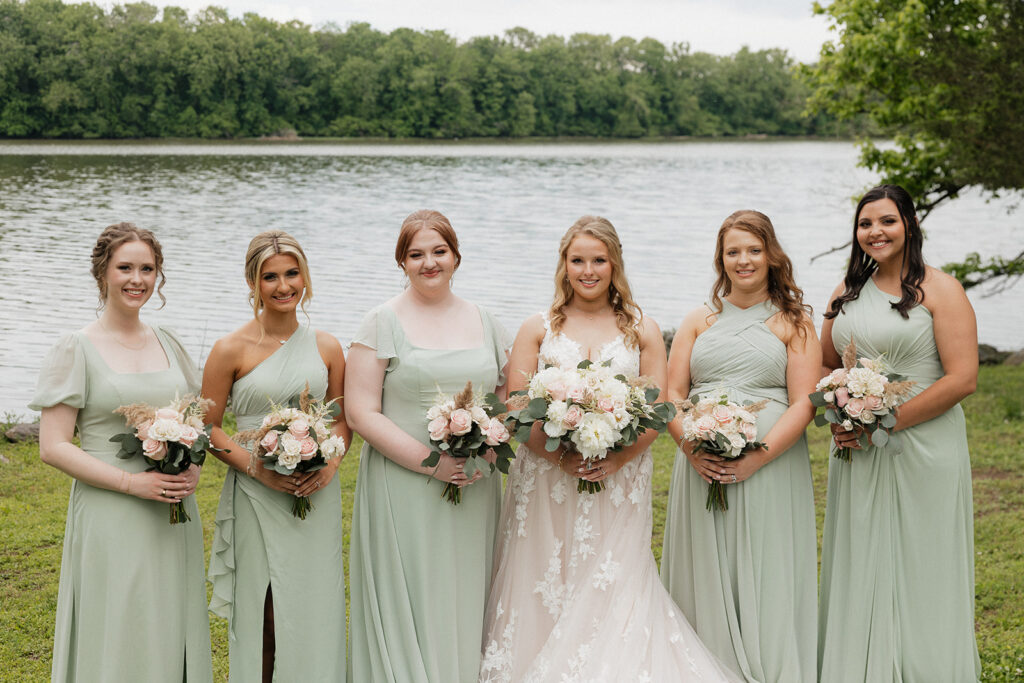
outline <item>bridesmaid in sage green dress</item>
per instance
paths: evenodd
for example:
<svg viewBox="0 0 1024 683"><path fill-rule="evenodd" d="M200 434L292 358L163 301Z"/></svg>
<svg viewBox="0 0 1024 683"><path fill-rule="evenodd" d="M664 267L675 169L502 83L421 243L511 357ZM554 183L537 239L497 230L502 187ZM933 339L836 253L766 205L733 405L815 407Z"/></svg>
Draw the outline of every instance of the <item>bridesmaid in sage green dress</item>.
<svg viewBox="0 0 1024 683"><path fill-rule="evenodd" d="M163 284L161 247L151 232L123 222L104 229L93 250L92 271L99 287L102 312L98 320L58 341L45 361L30 409L41 410L40 451L41 459L73 477L65 534L58 596L51 681L57 682L172 683L212 681L208 616L205 609L202 526L193 494L199 475L198 466L174 476L148 470L142 458L118 459L119 447L108 439L128 431L124 417L112 412L121 405L145 402L157 408L198 389L198 371L176 336L166 330L143 324L138 313L144 304ZM169 525L168 505L183 500L191 522ZM77 427L81 447L71 442Z"/></svg>
<svg viewBox="0 0 1024 683"><path fill-rule="evenodd" d="M769 218L757 211L738 211L724 220L717 237L712 305L699 307L684 319L673 341L669 363L668 394L673 400L726 393L737 403L768 401L757 415L757 438L768 445L731 461L692 451L692 444L680 441L684 437L679 419L670 423L670 432L679 445L670 489L662 561L662 580L703 642L725 665L752 683L813 683L816 678L815 622L816 534L810 465L804 430L815 412L808 398L821 371L821 349L800 289L794 283L791 262L780 246ZM724 484L729 509L708 511L705 506L709 481Z"/></svg>
<svg viewBox="0 0 1024 683"><path fill-rule="evenodd" d="M418 211L404 221L394 256L410 281L407 290L369 312L351 345L346 388L349 421L367 442L361 454L352 522L350 564L351 602L349 680L379 683L455 683L476 680L479 669L483 621L501 493L501 476L467 478L457 460L444 454L434 470L419 465L430 451L425 415L440 391L455 394L470 380L476 392L503 391L508 342L500 324L486 311L452 294L449 283L460 261L457 238L446 217L434 211ZM463 486L462 503L455 507L440 495L448 481Z"/></svg>
<svg viewBox="0 0 1024 683"><path fill-rule="evenodd" d="M299 324L295 310L313 296L305 254L292 236L278 230L258 234L249 245L244 273L252 291L254 319L215 344L204 369L203 394L217 403L207 418L214 424L213 444L226 451L216 454L230 466L219 502L209 573L213 589L210 611L229 620L229 668L231 681L345 681L345 607L342 544L341 492L336 473L341 458L333 459L324 469L306 474L282 475L251 461L251 453L221 430L223 408L229 398L240 431L258 428L274 402L281 406L307 388L314 399L340 398L344 372L344 355L335 337ZM291 509L296 495L308 495L314 507L304 520L294 516ZM351 437L342 412L333 430L350 444Z"/></svg>
<svg viewBox="0 0 1024 683"><path fill-rule="evenodd" d="M975 390L978 368L976 321L972 307L957 280L925 264L921 252L923 239L910 195L900 186L884 185L867 192L857 207L849 266L844 282L835 291L821 331L827 369L840 368L842 351L852 340L860 357L882 356L892 370L916 382L912 397L898 408L895 428L901 447L859 448L855 433L833 428L836 444L855 449L849 462L831 458L822 553L819 616L819 679L828 683L857 681L917 683L978 680L980 667L974 632L973 508L970 464L964 415L958 402Z"/></svg>

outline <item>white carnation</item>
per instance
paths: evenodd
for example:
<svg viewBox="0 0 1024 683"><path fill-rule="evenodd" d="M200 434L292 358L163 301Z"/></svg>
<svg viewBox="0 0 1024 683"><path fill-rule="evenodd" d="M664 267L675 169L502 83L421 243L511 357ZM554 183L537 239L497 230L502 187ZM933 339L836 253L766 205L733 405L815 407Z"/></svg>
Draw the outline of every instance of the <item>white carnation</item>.
<svg viewBox="0 0 1024 683"><path fill-rule="evenodd" d="M334 435L322 441L320 447L322 453L326 459L331 459L340 455L345 451L345 442L342 437Z"/></svg>
<svg viewBox="0 0 1024 683"><path fill-rule="evenodd" d="M848 371L847 382L847 386L852 396L861 397L868 395L880 395L884 392L884 388L887 381L884 377L866 368L854 368Z"/></svg>

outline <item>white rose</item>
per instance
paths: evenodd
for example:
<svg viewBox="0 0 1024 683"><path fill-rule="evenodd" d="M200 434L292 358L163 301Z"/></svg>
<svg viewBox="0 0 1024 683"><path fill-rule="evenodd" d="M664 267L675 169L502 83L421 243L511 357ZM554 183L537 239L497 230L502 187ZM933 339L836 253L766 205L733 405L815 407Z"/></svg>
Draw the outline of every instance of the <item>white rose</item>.
<svg viewBox="0 0 1024 683"><path fill-rule="evenodd" d="M443 416L444 412L442 406L434 405L429 408L427 412L426 417L428 422Z"/></svg>
<svg viewBox="0 0 1024 683"><path fill-rule="evenodd" d="M296 463L301 454L301 440L297 438L289 432L284 432L280 438L280 443L283 454L296 457Z"/></svg>
<svg viewBox="0 0 1024 683"><path fill-rule="evenodd" d="M490 423L490 418L484 409L478 406L473 406L470 410L473 422L481 426L482 429L486 429L486 426Z"/></svg>
<svg viewBox="0 0 1024 683"><path fill-rule="evenodd" d="M747 441L742 434L732 434L728 437L732 451L732 455L737 456L742 452L743 447L747 444Z"/></svg>
<svg viewBox="0 0 1024 683"><path fill-rule="evenodd" d="M292 454L285 452L279 455L277 460L279 464L289 469L294 469L301 460L299 453Z"/></svg>
<svg viewBox="0 0 1024 683"><path fill-rule="evenodd" d="M176 419L159 418L154 420L149 429L149 438L162 441L178 441L182 434L182 426Z"/></svg>

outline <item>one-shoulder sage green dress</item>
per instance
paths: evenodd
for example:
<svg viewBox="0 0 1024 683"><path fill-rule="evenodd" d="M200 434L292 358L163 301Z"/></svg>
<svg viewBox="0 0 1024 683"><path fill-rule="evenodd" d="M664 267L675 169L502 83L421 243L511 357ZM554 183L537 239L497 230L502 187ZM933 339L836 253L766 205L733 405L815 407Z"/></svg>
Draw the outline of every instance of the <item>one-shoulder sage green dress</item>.
<svg viewBox="0 0 1024 683"><path fill-rule="evenodd" d="M670 490L661 570L663 581L705 645L728 667L753 683L814 683L816 676L816 535L811 471L806 441L804 437L741 483L725 485L729 509L709 511L705 508L707 486L681 451L677 453ZM715 323L696 338L690 359L691 397L726 394L738 403L768 399L768 405L757 414L758 439L762 439L789 406L786 381L787 349L764 322L777 311L768 301L742 309L726 301Z"/></svg>
<svg viewBox="0 0 1024 683"><path fill-rule="evenodd" d="M855 450L849 463L831 457L822 553L819 616L819 663L822 682L920 683L977 681L981 671L974 632L974 573L972 481L964 415L958 404L941 415L900 432L901 452L889 447ZM931 314L922 304L911 309L905 320L890 305L899 298L885 294L869 279L857 299L846 304L834 321L831 338L839 354L853 340L861 357L875 357L881 354L894 371L916 382L914 396L944 375L935 342Z"/></svg>
<svg viewBox="0 0 1024 683"><path fill-rule="evenodd" d="M341 491L336 475L329 484L309 497L314 507L303 521L292 514L294 496L269 488L232 468L228 470L217 512L209 575L213 590L210 611L229 620L229 680L244 683L261 680L264 606L268 585L272 592L275 644L275 680L284 683L295 681L345 681L345 605L342 548ZM322 400L326 392L328 372L317 349L316 330L301 325L282 347L233 384L229 403L236 415L239 430L257 429L273 403L282 404L301 393L308 382L311 396Z"/></svg>
<svg viewBox="0 0 1024 683"><path fill-rule="evenodd" d="M75 682L132 683L192 683L212 680L209 622L206 614L202 525L194 495L184 500L191 522L170 525L168 504L95 487L73 479L66 523L57 606L51 681L55 683ZM167 370L138 373L113 372L83 331L64 336L51 350L40 373L37 391L29 407L36 410L64 404L78 409L77 426L82 450L99 460L134 474L149 468L142 458L118 459L119 446L108 438L128 431L124 417L112 412L122 405L145 402L157 408L199 388L199 373L176 335L153 326L169 362Z"/></svg>
<svg viewBox="0 0 1024 683"><path fill-rule="evenodd" d="M463 489L461 505L456 506L441 497L444 483L396 464L367 443L362 450L353 510L350 559L351 612L349 661L352 681L379 683L457 683L477 680L480 663L484 612L491 573L492 555L501 498L501 477L495 473ZM385 304L373 309L364 320L353 342L376 350L377 358L388 359L382 394L382 413L402 430L428 445L426 412L441 391L453 395L472 380L475 391L488 392L505 381L501 373L506 361L507 338L499 323L481 308L485 339L477 349L440 350L415 347L407 339L393 310Z"/></svg>

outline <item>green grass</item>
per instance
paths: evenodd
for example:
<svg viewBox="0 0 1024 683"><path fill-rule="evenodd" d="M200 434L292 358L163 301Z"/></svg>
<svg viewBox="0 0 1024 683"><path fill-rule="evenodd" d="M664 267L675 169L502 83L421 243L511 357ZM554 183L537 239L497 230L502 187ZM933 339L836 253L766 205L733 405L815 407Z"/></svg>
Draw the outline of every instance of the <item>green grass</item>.
<svg viewBox="0 0 1024 683"><path fill-rule="evenodd" d="M1024 409L1024 368L982 367L978 392L965 401L974 476L976 577L976 628L985 681L1024 681L1024 531ZM35 444L0 444L0 568L0 679L15 681L42 681L49 677L54 615L64 525L70 479L40 462ZM663 436L655 443L654 506L655 529L651 547L660 559L666 504L674 455L671 441ZM207 553L211 544L214 515L226 467L214 458L209 458L197 494L203 521ZM828 458L826 430L809 429L819 534L822 526ZM344 510L345 558L347 567L349 525L360 444L358 440L340 470ZM215 680L227 679L227 640L225 620L211 617Z"/></svg>

